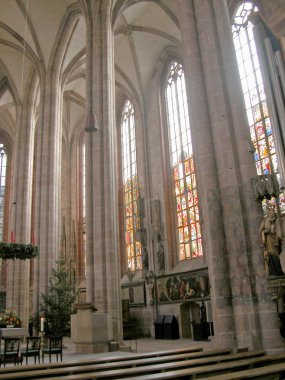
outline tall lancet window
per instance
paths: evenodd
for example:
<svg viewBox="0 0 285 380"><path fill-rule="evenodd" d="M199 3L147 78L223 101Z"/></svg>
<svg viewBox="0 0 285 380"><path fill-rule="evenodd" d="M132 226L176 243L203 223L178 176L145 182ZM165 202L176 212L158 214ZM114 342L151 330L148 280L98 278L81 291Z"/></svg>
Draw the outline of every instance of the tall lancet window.
<svg viewBox="0 0 285 380"><path fill-rule="evenodd" d="M83 229L83 243L84 271L84 275L86 275L86 147L85 143L83 143L82 150L82 209Z"/></svg>
<svg viewBox="0 0 285 380"><path fill-rule="evenodd" d="M170 154L173 180L176 211L176 219L179 260L194 259L203 256L201 229L199 217L199 206L196 182L195 166L193 156L191 134L184 75L183 66L179 63L174 61L170 64L167 76L166 91L166 100L168 121L170 148Z"/></svg>
<svg viewBox="0 0 285 380"><path fill-rule="evenodd" d="M4 206L5 194L6 176L7 156L5 150L4 144L0 144L0 240L3 240L3 236L4 216Z"/></svg>
<svg viewBox="0 0 285 380"><path fill-rule="evenodd" d="M142 268L141 257L141 243L137 241L135 232L140 228L140 219L138 209L139 188L138 181L137 168L136 145L134 106L127 100L122 114L121 125L122 162L123 189L124 205L124 219L125 241L125 245L128 270L134 271Z"/></svg>
<svg viewBox="0 0 285 380"><path fill-rule="evenodd" d="M244 98L251 138L254 148L254 157L256 169L258 175L263 175L275 173L279 179L276 151L272 130L271 123L268 112L268 107L265 94L263 80L260 67L260 63L257 52L253 32L253 25L248 19L250 13L259 9L251 2L245 1L239 7L234 18L232 27L233 37L236 53ZM284 204L282 195L280 205Z"/></svg>

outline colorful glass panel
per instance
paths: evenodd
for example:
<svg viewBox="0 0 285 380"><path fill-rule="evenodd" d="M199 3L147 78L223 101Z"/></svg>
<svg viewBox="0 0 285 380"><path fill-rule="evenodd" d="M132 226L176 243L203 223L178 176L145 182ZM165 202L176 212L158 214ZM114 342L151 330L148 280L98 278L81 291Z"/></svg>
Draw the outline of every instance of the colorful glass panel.
<svg viewBox="0 0 285 380"><path fill-rule="evenodd" d="M125 104L124 110L122 115L121 130L122 154L122 167L124 190L124 215L125 237L125 245L127 260L128 270L134 271L142 268L141 259L141 243L134 240L134 231L140 227L140 219L137 206L138 202L139 190L137 173L136 152L135 127L134 112L133 106L128 99Z"/></svg>
<svg viewBox="0 0 285 380"><path fill-rule="evenodd" d="M0 144L0 238L1 242L3 239L4 219L4 202L5 196L6 176L7 158L5 146L2 144Z"/></svg>
<svg viewBox="0 0 285 380"><path fill-rule="evenodd" d="M197 215L198 209L198 198L197 193L195 168L192 149L192 144L186 93L184 74L182 65L173 61L169 67L166 90L166 99L168 119L171 162L173 172L174 188L174 193L176 201L176 221L177 225L178 259L180 260L191 259L203 256L202 242L201 238L201 229ZM198 245L198 237L201 241Z"/></svg>
<svg viewBox="0 0 285 380"><path fill-rule="evenodd" d="M268 113L268 109L260 66L253 34L253 25L248 19L249 14L259 10L251 1L245 1L240 4L235 15L232 27L233 37L239 69L239 71L247 113L251 139L255 147L254 156L257 174L261 175L273 173L279 178L275 144L272 134L271 125ZM281 212L285 212L283 201L283 195L280 195L280 206Z"/></svg>

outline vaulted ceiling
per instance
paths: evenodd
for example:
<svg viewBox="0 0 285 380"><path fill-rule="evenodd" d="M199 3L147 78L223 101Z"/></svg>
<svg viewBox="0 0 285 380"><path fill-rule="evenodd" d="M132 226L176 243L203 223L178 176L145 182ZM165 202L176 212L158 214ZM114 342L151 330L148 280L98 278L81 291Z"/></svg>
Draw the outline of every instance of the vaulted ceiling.
<svg viewBox="0 0 285 380"><path fill-rule="evenodd" d="M15 101L22 100L26 90L30 84L33 74L43 75L53 61L57 45L65 24L68 10L78 8L80 11L80 2L72 0L0 0L0 86L2 81L0 103L0 130L6 129L12 139L15 131ZM143 98L150 82L154 64L164 47L170 45L180 45L179 23L177 18L175 1L171 0L141 1L126 1L116 0L113 5L117 15L114 20L114 50L116 81L118 91L126 91L133 94L138 100ZM62 65L62 70L66 79L64 89L64 133L66 141L70 139L74 130L82 121L84 117L85 85L85 52L86 30L84 17L78 14L78 18L69 37L69 41Z"/></svg>
<svg viewBox="0 0 285 380"><path fill-rule="evenodd" d="M63 132L64 138L67 142L71 140L73 133L80 125L84 119L85 87L85 55L86 33L85 19L80 13L83 0L0 0L0 134L5 131L13 140L15 131L15 102L23 99L25 92L30 85L33 75L43 76L54 60L60 38L65 32L65 27L67 20L67 14L71 11L78 12L72 27L61 68L65 79L64 92L64 107ZM145 97L152 80L152 76L156 63L164 48L170 46L181 47L181 39L176 0L102 0L111 2L114 11L113 20L115 72L116 78L116 92L118 97L121 93L130 93L141 102ZM284 14L271 19L281 33L285 32ZM267 4L269 17L281 0L274 0L273 4ZM229 7L234 10L237 0L228 0ZM91 0L92 7L97 4L99 0ZM266 0L262 2L266 7ZM38 102L40 97L38 93Z"/></svg>

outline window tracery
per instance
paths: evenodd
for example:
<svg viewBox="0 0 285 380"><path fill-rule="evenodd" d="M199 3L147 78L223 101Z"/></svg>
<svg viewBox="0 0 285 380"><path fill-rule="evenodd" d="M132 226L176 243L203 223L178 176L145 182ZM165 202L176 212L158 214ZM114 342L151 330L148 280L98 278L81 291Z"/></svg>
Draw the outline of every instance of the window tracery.
<svg viewBox="0 0 285 380"><path fill-rule="evenodd" d="M0 144L0 241L4 240L3 239L3 235L4 217L4 208L5 194L6 178L7 158L7 157L4 144Z"/></svg>
<svg viewBox="0 0 285 380"><path fill-rule="evenodd" d="M142 263L141 259L142 253L142 246L136 235L136 233L141 227L139 207L138 208L139 194L139 188L137 167L136 141L134 108L131 102L127 100L122 114L121 127L122 160L123 192L125 238L125 245L127 261L127 266L129 271L133 271L142 269Z"/></svg>
<svg viewBox="0 0 285 380"><path fill-rule="evenodd" d="M178 248L178 260L193 259L203 256L202 238L199 211L199 205L196 181L195 167L192 148L192 143L187 100L183 67L180 63L173 61L169 66L165 92L167 113L169 136L171 166L172 170L172 178L174 186L174 191L176 211L176 225Z"/></svg>
<svg viewBox="0 0 285 380"><path fill-rule="evenodd" d="M232 30L242 88L247 115L250 132L250 136L254 147L254 157L257 175L276 174L278 181L280 176L278 170L278 165L274 139L272 132L272 127L267 104L260 64L253 33L253 25L248 18L251 12L259 11L253 2L245 1L238 8L233 21ZM285 212L285 200L282 194L279 199L282 212Z"/></svg>

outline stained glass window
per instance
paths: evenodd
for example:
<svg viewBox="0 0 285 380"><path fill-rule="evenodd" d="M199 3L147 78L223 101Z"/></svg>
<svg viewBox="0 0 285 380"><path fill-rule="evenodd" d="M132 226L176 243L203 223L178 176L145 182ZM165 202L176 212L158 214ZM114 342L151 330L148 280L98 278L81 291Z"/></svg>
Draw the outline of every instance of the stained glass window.
<svg viewBox="0 0 285 380"><path fill-rule="evenodd" d="M140 227L140 220L138 208L139 188L137 170L136 145L135 125L134 108L130 101L127 100L122 114L121 127L122 159L123 191L124 189L124 217L125 239L125 245L128 270L134 271L142 268L141 255L141 243L136 240L136 232Z"/></svg>
<svg viewBox="0 0 285 380"><path fill-rule="evenodd" d="M5 150L4 144L0 144L0 240L3 240L3 236L4 218L4 208L5 192L6 176L7 156Z"/></svg>
<svg viewBox="0 0 285 380"><path fill-rule="evenodd" d="M247 19L250 13L259 9L250 1L245 1L239 7L235 15L232 27L233 37L238 64L247 115L250 131L251 140L254 146L254 157L256 169L258 175L274 173L279 177L275 145L272 133L271 122L268 114L268 110L259 60L254 39L253 30L253 24ZM281 212L285 212L285 198L281 194L280 199Z"/></svg>
<svg viewBox="0 0 285 380"><path fill-rule="evenodd" d="M182 65L175 61L170 64L168 72L166 88L166 99L169 133L171 163L174 187L174 191L176 210L177 240L178 246L178 260L193 259L203 256L201 228L199 217L199 206L196 182L195 166L192 149L192 144L187 101L184 73Z"/></svg>
<svg viewBox="0 0 285 380"><path fill-rule="evenodd" d="M83 245L83 252L84 272L85 277L86 275L86 148L85 143L83 143L82 150L82 208L83 228L83 241L82 239Z"/></svg>

